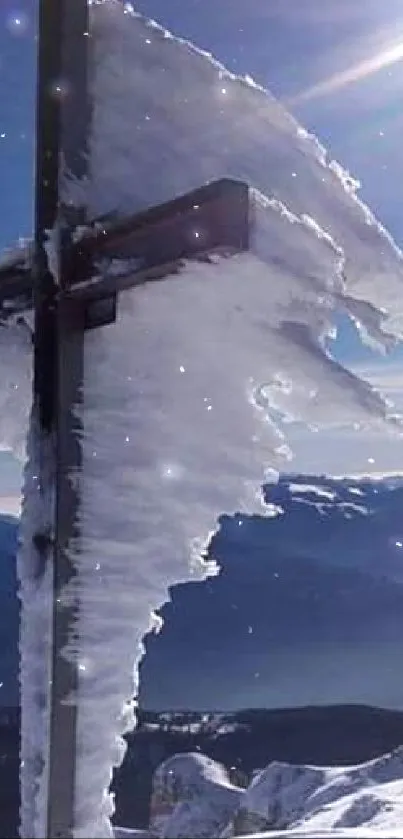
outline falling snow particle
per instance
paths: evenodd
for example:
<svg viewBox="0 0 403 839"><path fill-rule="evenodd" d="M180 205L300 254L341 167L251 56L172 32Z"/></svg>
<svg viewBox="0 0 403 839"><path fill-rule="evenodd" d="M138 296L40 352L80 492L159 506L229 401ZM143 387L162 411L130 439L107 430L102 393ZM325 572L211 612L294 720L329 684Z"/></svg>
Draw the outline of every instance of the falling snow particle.
<svg viewBox="0 0 403 839"><path fill-rule="evenodd" d="M28 17L23 14L15 14L8 17L6 25L10 33L14 35L19 35L23 34L26 30L28 25Z"/></svg>

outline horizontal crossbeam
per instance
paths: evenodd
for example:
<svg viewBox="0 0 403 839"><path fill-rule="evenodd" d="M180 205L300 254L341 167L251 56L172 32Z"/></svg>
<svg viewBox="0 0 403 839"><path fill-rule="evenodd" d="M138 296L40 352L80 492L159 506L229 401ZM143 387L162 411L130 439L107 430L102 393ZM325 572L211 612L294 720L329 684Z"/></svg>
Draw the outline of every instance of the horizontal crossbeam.
<svg viewBox="0 0 403 839"><path fill-rule="evenodd" d="M70 286L62 292L73 300L82 302L85 308L84 320L88 329L114 319L116 308L114 297L119 291L176 273L185 260L206 258L213 253L232 254L249 248L249 190L245 183L229 179L220 179L159 206L145 211L108 226L94 222L79 241L72 244L66 257L69 263ZM32 281L30 271L17 261L0 270L0 318L5 319L13 313L32 307Z"/></svg>

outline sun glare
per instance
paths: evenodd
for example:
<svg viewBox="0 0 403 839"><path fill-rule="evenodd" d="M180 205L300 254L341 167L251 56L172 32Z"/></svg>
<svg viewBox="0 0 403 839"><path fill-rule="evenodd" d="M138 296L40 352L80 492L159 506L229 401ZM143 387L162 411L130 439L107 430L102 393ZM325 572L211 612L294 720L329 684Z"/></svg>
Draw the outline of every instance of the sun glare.
<svg viewBox="0 0 403 839"><path fill-rule="evenodd" d="M403 58L403 39L402 41L390 47L379 52L371 58L359 62L351 66L345 70L337 73L303 91L294 98L293 102L297 103L304 102L331 94L347 86L358 82L377 72L402 60Z"/></svg>

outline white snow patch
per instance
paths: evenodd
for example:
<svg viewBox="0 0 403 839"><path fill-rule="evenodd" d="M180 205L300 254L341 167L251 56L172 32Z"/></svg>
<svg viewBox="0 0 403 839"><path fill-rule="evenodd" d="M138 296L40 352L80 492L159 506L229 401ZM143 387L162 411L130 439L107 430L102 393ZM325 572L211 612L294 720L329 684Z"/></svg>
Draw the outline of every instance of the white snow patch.
<svg viewBox="0 0 403 839"><path fill-rule="evenodd" d="M336 497L336 493L329 490L323 487L312 484L292 483L292 481L289 485L290 492L294 494L304 493L312 494L330 501L334 501Z"/></svg>

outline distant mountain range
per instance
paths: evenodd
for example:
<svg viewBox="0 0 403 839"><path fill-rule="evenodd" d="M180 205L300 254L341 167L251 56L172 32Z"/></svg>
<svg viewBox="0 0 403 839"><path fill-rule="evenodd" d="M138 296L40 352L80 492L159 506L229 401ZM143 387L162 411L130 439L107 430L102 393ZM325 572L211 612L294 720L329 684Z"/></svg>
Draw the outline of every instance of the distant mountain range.
<svg viewBox="0 0 403 839"><path fill-rule="evenodd" d="M275 761L256 773L245 790L232 782L224 766L199 753L192 752L173 756L160 765L154 774L149 836L161 839L231 839L235 837L254 837L258 839L277 839L288 836L332 837L381 837L400 836L403 817L403 747L392 753L357 766L341 767L325 767L296 765Z"/></svg>
<svg viewBox="0 0 403 839"><path fill-rule="evenodd" d="M368 707L350 706L300 708L282 710L248 709L233 713L216 713L202 714L193 712L159 713L140 711L138 729L128 736L128 748L123 765L115 774L112 786L116 796L115 824L129 828L147 829L150 824L153 780L159 766L175 756L190 753L205 755L223 766L232 785L246 790L259 770L265 769L272 761L303 767L307 765L345 767L384 756L403 745L403 713ZM0 839L13 839L18 836L19 715L17 709L5 709L0 724ZM403 758L398 762L403 776Z"/></svg>

